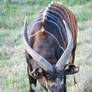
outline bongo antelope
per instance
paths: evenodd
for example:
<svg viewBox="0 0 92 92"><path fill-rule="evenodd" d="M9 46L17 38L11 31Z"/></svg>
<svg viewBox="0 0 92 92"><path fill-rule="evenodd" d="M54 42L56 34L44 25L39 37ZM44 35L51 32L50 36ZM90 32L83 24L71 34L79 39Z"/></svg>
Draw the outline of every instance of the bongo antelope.
<svg viewBox="0 0 92 92"><path fill-rule="evenodd" d="M76 73L79 71L79 67L74 65L75 52L77 40L77 22L75 17L73 13L67 8L60 3L59 2L55 2L48 5L48 6L41 10L35 19L32 23L29 36L27 33L27 21L25 18L24 27L24 32L23 36L25 48L25 53L26 59L28 66L27 71L28 69L28 74L30 86L30 91L28 92L35 92L37 80L38 80L41 85L49 92L66 92L66 75L71 75ZM73 75L73 81L75 84L75 79Z"/></svg>

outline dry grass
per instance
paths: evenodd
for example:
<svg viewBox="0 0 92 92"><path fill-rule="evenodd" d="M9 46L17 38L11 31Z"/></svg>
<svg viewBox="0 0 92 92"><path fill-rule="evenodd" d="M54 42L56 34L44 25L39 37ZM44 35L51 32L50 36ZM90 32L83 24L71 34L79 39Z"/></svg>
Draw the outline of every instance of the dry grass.
<svg viewBox="0 0 92 92"><path fill-rule="evenodd" d="M22 28L24 16L27 15L29 20L30 19L33 20L33 18L36 13L36 12L49 2L49 0L46 4L42 4L43 6L40 6L37 4L32 7L31 8L30 3L15 3L7 5L7 2L6 2L4 7L0 2L1 7L0 5L0 92L28 92L29 86L27 72L26 67L27 69L27 65L24 56L24 46L22 40ZM78 74L76 74L77 85L76 89L71 83L71 78L68 76L67 78L68 92L92 92L92 16L92 12L90 12L92 9L92 4L90 1L89 3L82 5L75 5L71 7L69 5L69 7L75 14L78 20L78 29L79 27L78 36L78 44L76 52L76 56L75 63L76 64L80 66L80 70ZM45 91L38 83L37 88L37 92L45 92ZM91 15L87 15L87 13L89 14ZM35 9L34 10L34 11L31 10ZM5 17L4 15L5 13ZM19 20L20 18L20 22Z"/></svg>

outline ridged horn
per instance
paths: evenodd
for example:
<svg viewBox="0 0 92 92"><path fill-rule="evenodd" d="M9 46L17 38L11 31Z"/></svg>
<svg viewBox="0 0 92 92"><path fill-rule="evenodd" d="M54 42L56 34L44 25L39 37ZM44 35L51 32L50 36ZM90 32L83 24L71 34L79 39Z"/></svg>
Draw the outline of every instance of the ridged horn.
<svg viewBox="0 0 92 92"><path fill-rule="evenodd" d="M31 47L29 43L29 41L27 33L27 19L25 18L24 26L23 31L24 31L23 34L23 39L25 47L25 49L29 54L29 55L33 56L32 57L40 66L42 68L46 71L53 72L53 67L45 58L40 55L32 48Z"/></svg>
<svg viewBox="0 0 92 92"><path fill-rule="evenodd" d="M73 42L72 33L69 27L69 26L65 21L64 19L63 22L65 26L66 31L68 40L68 44L67 47L62 55L56 64L56 68L59 70L63 70L66 63L70 55L73 48Z"/></svg>

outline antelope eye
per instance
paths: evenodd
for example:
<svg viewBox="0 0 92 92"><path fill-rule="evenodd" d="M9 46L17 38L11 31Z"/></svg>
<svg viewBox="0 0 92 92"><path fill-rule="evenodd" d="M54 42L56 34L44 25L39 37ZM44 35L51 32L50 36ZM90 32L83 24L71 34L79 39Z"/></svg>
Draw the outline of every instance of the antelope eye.
<svg viewBox="0 0 92 92"><path fill-rule="evenodd" d="M48 73L47 76L46 76L48 80L51 80L52 78Z"/></svg>

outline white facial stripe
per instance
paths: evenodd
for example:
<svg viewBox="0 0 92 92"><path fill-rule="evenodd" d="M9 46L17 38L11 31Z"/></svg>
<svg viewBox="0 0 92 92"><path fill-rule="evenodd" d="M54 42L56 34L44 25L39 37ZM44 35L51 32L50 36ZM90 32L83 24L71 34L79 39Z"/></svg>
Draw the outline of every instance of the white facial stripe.
<svg viewBox="0 0 92 92"><path fill-rule="evenodd" d="M36 88L34 84L32 82L31 87L33 91L34 89L34 92Z"/></svg>
<svg viewBox="0 0 92 92"><path fill-rule="evenodd" d="M49 88L48 87L47 80L46 82L46 87L48 91L49 92L50 92Z"/></svg>

